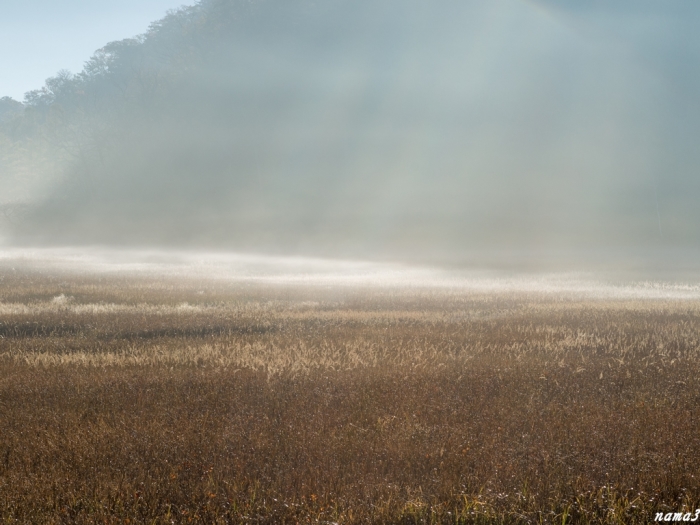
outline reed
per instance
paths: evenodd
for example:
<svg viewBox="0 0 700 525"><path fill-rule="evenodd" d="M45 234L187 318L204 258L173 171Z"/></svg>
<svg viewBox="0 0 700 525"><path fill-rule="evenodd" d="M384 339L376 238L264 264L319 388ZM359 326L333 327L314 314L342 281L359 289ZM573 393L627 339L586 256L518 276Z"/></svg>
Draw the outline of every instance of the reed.
<svg viewBox="0 0 700 525"><path fill-rule="evenodd" d="M0 518L9 523L649 523L658 512L691 512L700 507L700 303L689 301L586 300L552 294L474 293L444 290L250 286L210 282L3 271L0 287Z"/></svg>

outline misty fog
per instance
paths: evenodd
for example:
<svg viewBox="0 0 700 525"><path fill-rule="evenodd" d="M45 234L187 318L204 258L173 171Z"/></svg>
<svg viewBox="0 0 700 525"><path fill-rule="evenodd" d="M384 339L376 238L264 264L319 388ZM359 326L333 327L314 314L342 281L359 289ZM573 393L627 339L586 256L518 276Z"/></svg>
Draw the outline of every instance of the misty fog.
<svg viewBox="0 0 700 525"><path fill-rule="evenodd" d="M594 2L568 7L547 1L500 0L489 2L394 0L202 0L153 22L148 32L98 49L81 72L60 71L20 101L0 98L0 221L6 245L42 246L85 245L216 250L296 256L344 257L440 264L565 269L628 267L645 270L695 270L700 237L699 117L700 39L696 30L700 8L695 2Z"/></svg>

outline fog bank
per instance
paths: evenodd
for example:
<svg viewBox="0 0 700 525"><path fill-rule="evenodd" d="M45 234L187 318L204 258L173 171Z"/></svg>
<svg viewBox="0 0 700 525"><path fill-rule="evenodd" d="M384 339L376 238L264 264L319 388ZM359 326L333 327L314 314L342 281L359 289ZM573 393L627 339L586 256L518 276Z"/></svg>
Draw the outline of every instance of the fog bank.
<svg viewBox="0 0 700 525"><path fill-rule="evenodd" d="M48 80L44 89L28 93L22 108L5 106L0 144L3 181L10 189L2 196L6 237L12 244L141 246L246 251L269 254L397 260L446 265L516 266L543 269L630 268L647 271L695 271L700 240L699 109L696 95L700 86L696 2L596 2L562 8L558 3L511 0L488 2L350 1L204 0L169 14L137 38L112 43L97 52L79 75L63 72Z"/></svg>

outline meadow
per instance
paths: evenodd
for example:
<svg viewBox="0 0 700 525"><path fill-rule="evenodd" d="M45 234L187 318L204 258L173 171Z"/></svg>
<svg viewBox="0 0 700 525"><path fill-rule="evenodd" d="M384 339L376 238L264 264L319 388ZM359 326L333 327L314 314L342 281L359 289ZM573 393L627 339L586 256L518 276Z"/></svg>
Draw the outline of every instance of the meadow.
<svg viewBox="0 0 700 525"><path fill-rule="evenodd" d="M0 518L3 523L601 523L650 523L659 512L691 513L700 507L700 300L593 297L568 294L419 287L235 283L195 278L53 272L0 267Z"/></svg>

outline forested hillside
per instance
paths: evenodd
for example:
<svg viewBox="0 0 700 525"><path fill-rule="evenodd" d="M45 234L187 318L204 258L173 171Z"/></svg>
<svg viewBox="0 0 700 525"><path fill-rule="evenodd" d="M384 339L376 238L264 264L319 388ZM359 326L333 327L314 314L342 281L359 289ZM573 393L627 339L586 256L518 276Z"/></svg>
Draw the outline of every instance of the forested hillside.
<svg viewBox="0 0 700 525"><path fill-rule="evenodd" d="M0 199L6 227L16 241L32 242L199 246L334 255L409 255L437 259L453 258L480 247L531 249L557 245L574 248L694 244L700 236L694 197L699 189L692 168L695 154L687 148L674 158L675 170L660 170L671 151L652 126L674 118L676 109L661 111L652 103L660 93L639 81L645 75L622 63L623 53L589 45L516 1L506 10L453 1L436 3L390 0L203 0L168 14L140 36L107 44L93 55L79 74L61 71L19 103L7 98L0 100L0 176L7 189Z"/></svg>
<svg viewBox="0 0 700 525"><path fill-rule="evenodd" d="M38 162L53 186L49 194L26 209L15 231L27 238L101 242L225 244L229 246L295 248L306 243L326 244L331 237L347 243L364 236L374 214L386 213L378 203L393 193L386 185L403 186L394 180L397 162L407 162L401 154L407 126L419 134L426 116L418 112L406 123L382 110L398 66L398 41L406 38L406 20L397 20L394 2L306 2L208 0L181 9L154 23L145 35L108 44L96 52L77 76L64 70L46 81L44 88L27 93L23 115L13 102L10 118L3 120L3 132L18 150L25 150L24 163ZM413 97L400 103L420 105L428 78L419 77L400 95ZM40 149L48 151L46 158L34 159ZM414 19L423 25L422 13L414 12Z"/></svg>

